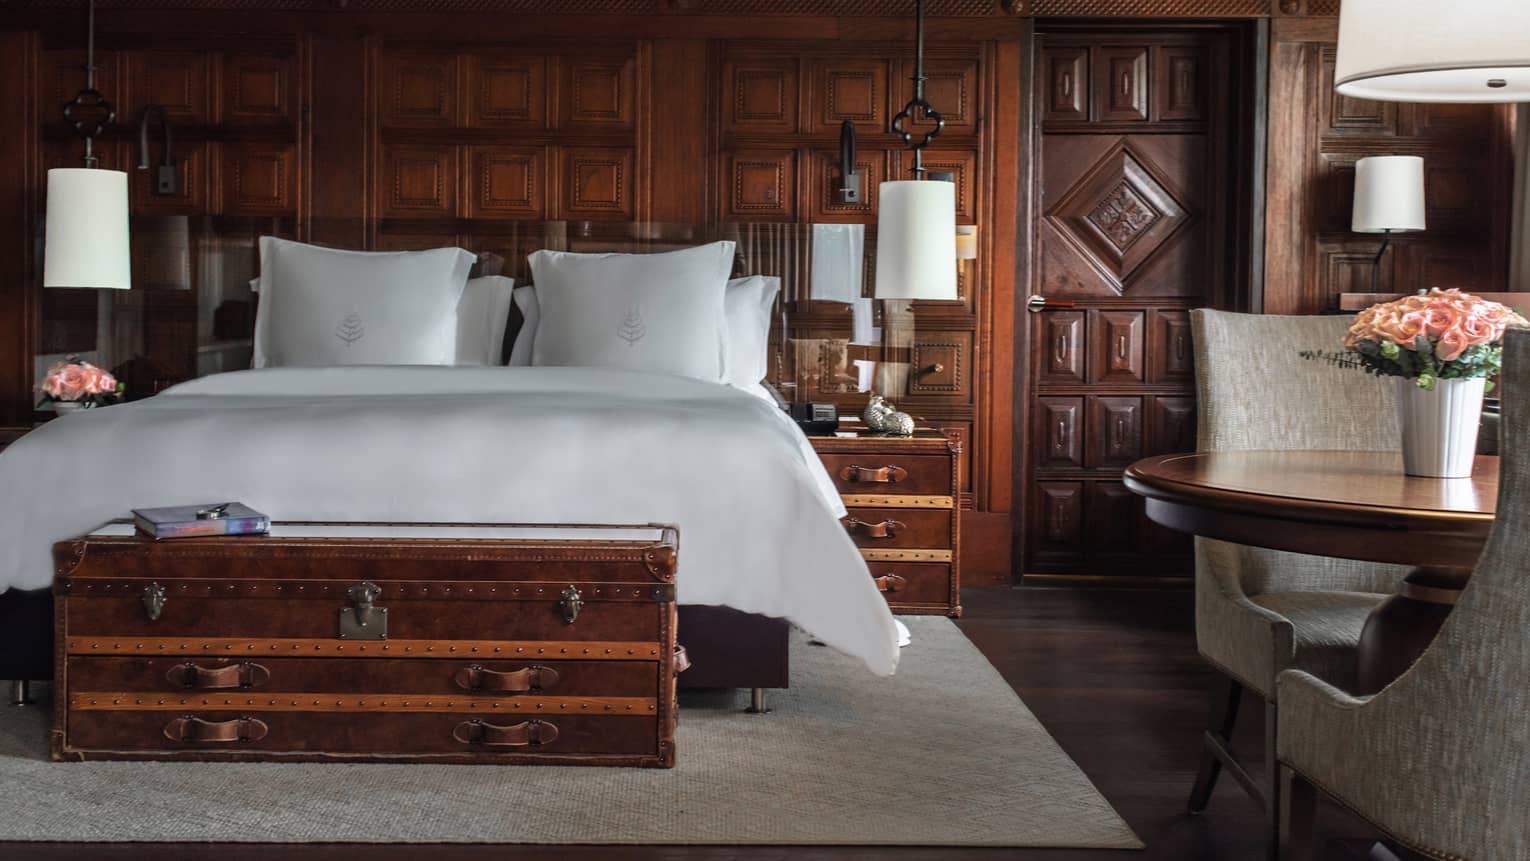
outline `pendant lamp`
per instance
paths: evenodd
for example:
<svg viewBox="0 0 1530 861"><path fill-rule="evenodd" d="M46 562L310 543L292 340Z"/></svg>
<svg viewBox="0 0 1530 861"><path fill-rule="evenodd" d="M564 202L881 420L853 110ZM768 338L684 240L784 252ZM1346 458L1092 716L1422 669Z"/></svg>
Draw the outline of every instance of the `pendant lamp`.
<svg viewBox="0 0 1530 861"><path fill-rule="evenodd" d="M1441 0L1345 0L1341 5L1335 79L1336 89L1341 94L1359 99L1433 103L1500 103L1530 101L1530 3L1525 0L1468 0L1448 3Z"/></svg>

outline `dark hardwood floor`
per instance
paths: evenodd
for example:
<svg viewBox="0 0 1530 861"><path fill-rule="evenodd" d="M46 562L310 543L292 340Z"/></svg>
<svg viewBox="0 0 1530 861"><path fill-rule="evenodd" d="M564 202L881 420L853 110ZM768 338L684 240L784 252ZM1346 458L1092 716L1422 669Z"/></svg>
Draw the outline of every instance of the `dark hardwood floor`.
<svg viewBox="0 0 1530 861"><path fill-rule="evenodd" d="M433 861L437 859L532 859L536 861L770 861L777 859L823 859L827 861L1010 859L1017 861L1130 861L1141 858L1181 861L1262 859L1261 813L1230 779L1221 783L1206 814L1191 818L1184 809L1215 675L1195 655L1192 625L1192 595L1185 590L1056 589L967 589L962 598L968 614L959 624L1148 845L1146 852L1059 850L996 850L900 848L395 846L349 845L102 845L0 844L0 859L154 859L158 861L216 858L220 861L353 861ZM1330 804L1319 813L1319 835L1326 847L1322 861L1364 859L1370 842L1366 827ZM1255 767L1259 765L1262 710L1246 703L1237 741Z"/></svg>

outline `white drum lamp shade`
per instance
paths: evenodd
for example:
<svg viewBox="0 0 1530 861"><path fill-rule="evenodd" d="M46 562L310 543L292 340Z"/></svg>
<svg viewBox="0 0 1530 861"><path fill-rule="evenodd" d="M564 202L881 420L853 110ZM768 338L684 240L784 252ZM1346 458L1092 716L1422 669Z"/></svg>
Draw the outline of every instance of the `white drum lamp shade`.
<svg viewBox="0 0 1530 861"><path fill-rule="evenodd" d="M1358 233L1381 233L1422 231L1426 227L1425 210L1424 159L1417 156L1378 156L1360 159L1356 164L1356 178L1352 217L1352 231Z"/></svg>
<svg viewBox="0 0 1530 861"><path fill-rule="evenodd" d="M1337 92L1350 97L1382 101L1495 103L1530 101L1530 2L1519 0L1344 0L1341 8L1335 79Z"/></svg>
<svg viewBox="0 0 1530 861"><path fill-rule="evenodd" d="M48 177L45 233L44 288L127 289L131 288L131 275L128 212L128 178L125 172L90 168L62 168L49 170Z"/></svg>
<svg viewBox="0 0 1530 861"><path fill-rule="evenodd" d="M929 180L911 180L880 183L875 288L876 299L957 300L955 183Z"/></svg>

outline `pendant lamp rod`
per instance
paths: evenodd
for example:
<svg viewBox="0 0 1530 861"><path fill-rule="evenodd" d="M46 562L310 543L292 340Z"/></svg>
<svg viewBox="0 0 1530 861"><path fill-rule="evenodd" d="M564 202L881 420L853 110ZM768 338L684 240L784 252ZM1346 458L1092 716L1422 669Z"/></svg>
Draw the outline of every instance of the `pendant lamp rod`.
<svg viewBox="0 0 1530 861"><path fill-rule="evenodd" d="M944 118L925 100L924 93L925 74L924 67L924 0L915 0L916 14L916 45L915 68L912 80L914 85L913 97L892 120L891 128L914 153L913 167L916 178L923 179L926 171L922 163L922 150L940 134L944 126ZM921 140L916 141L907 126L916 110L920 111L924 119L934 123L934 128L923 135Z"/></svg>
<svg viewBox="0 0 1530 861"><path fill-rule="evenodd" d="M95 168L98 160L93 151L93 138L102 132L116 118L113 106L96 88L95 81L96 65L94 59L94 43L95 25L94 0L89 0L87 16L87 38L85 66L86 78L85 88L63 107L63 118L84 138L84 165L88 168ZM88 109L92 116L87 117L75 116L81 108Z"/></svg>

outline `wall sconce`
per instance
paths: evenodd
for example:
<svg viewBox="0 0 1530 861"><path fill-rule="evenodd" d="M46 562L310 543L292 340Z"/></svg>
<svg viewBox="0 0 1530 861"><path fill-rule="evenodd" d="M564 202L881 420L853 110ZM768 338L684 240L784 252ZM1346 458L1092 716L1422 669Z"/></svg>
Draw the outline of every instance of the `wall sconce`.
<svg viewBox="0 0 1530 861"><path fill-rule="evenodd" d="M842 204L857 204L861 202L864 188L864 176L856 170L856 136L854 126L848 119L841 124L840 143L840 187L837 193L838 202Z"/></svg>
<svg viewBox="0 0 1530 861"><path fill-rule="evenodd" d="M1383 234L1383 241L1373 263L1372 292L1378 292L1380 264L1394 233L1421 232L1426 228L1424 162L1419 156L1376 156L1359 159L1356 164L1356 177L1351 230L1356 233Z"/></svg>
<svg viewBox="0 0 1530 861"><path fill-rule="evenodd" d="M956 260L973 260L977 258L977 244L976 227L969 225L959 225L956 229Z"/></svg>
<svg viewBox="0 0 1530 861"><path fill-rule="evenodd" d="M139 119L138 134L139 170L147 170L150 166L150 156L148 132L151 115L157 115L162 129L163 154L161 163L158 169L154 191L155 195L174 195L177 190L177 171L173 155L171 122L162 105L150 104L144 107Z"/></svg>

